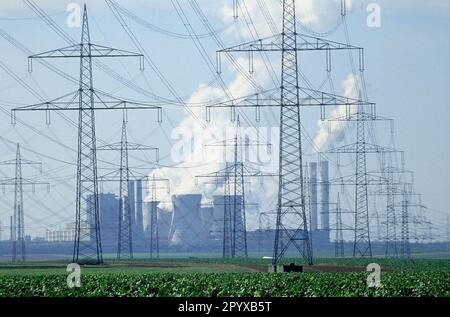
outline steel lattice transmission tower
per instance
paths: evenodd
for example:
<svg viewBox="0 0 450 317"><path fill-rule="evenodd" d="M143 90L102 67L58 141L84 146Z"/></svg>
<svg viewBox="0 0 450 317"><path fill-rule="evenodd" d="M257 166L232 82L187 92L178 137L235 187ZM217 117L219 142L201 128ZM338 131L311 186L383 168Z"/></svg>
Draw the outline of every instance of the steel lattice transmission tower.
<svg viewBox="0 0 450 317"><path fill-rule="evenodd" d="M225 205L226 209L232 207L232 235L231 254L232 258L239 257L248 257L247 248L246 210L245 201L245 189L244 180L245 170L243 161L242 142L239 132L240 128L240 123L238 118L233 146L234 148L234 160L233 173L232 175L228 174L228 178L226 180L229 184L233 184L233 189L234 191L232 196L228 195L227 197L233 197L232 205L228 204Z"/></svg>
<svg viewBox="0 0 450 317"><path fill-rule="evenodd" d="M380 172L386 180L384 184L379 184L381 185L379 189L373 192L374 195L385 195L387 198L385 222L386 231L385 240L385 254L386 258L397 258L399 255L399 247L398 220L396 200L396 196L404 196L403 188L408 185L412 185L413 181L413 172L404 169L404 152L393 150L390 152L382 152L382 167L381 171L375 171L371 173L376 173ZM393 154L400 153L401 155L402 168L395 167L393 163ZM408 174L411 179L407 179ZM388 156L386 160L386 155Z"/></svg>
<svg viewBox="0 0 450 317"><path fill-rule="evenodd" d="M0 185L5 186L14 186L14 210L11 225L12 256L12 261L17 262L26 261L25 236L24 215L23 192L23 186L32 186L33 190L35 185L48 185L48 183L38 182L28 179L22 177L22 165L39 165L41 170L41 163L26 160L21 157L19 142L17 143L16 150L16 158L12 160L0 162L0 165L13 165L15 169L15 177L10 179L5 179L0 181Z"/></svg>
<svg viewBox="0 0 450 317"><path fill-rule="evenodd" d="M304 193L302 157L301 126L300 121L298 68L297 59L297 45L295 1L283 1L282 62L281 101L282 105L280 116L280 143L279 186L275 240L273 256L274 264L278 263L292 243L300 252L307 263L312 264L312 247L309 235ZM289 229L291 221L298 221L293 233ZM299 245L297 241L302 241Z"/></svg>
<svg viewBox="0 0 450 317"><path fill-rule="evenodd" d="M207 178L213 178L215 184L219 184L223 181L224 189L224 197L223 236L223 258L248 258L247 245L246 212L245 181L245 177L253 177L274 176L267 174L263 174L259 171L244 163L243 150L243 146L256 146L263 145L258 142L251 142L247 140L244 141L240 133L240 120L238 116L233 139L229 141L225 140L216 144L211 144L207 146L222 146L224 147L231 146L233 150L233 162L226 162L226 167L219 171L212 173L196 176L196 179Z"/></svg>
<svg viewBox="0 0 450 317"><path fill-rule="evenodd" d="M404 258L411 258L411 252L409 232L409 201L408 192L405 184L403 191L402 207L401 216L401 238L400 255Z"/></svg>
<svg viewBox="0 0 450 317"><path fill-rule="evenodd" d="M120 175L119 194L120 192L119 201L119 220L118 245L117 258L120 259L123 257L133 259L133 245L131 219L131 210L129 193L130 191L130 174L128 156L128 146L126 122L125 118L123 119L120 149Z"/></svg>
<svg viewBox="0 0 450 317"><path fill-rule="evenodd" d="M280 107L280 141L279 164L279 182L276 223L276 235L273 253L273 264L278 264L292 245L302 257L306 263L312 264L312 245L310 240L305 202L305 189L303 185L303 157L301 137L301 118L300 107L305 106L319 106L323 117L324 107L346 105L367 105L366 101L348 98L299 86L297 56L299 51L326 51L327 61L327 70L331 71L331 51L338 50L359 50L361 64L363 60L361 48L346 44L297 33L296 26L295 0L283 0L283 30L282 34L260 39L218 51L218 53L247 52L252 60L254 52L281 52L282 56L281 81L281 87L264 91L248 96L213 105L207 107L207 121L210 116L210 107L223 107L233 109L251 107L256 108L256 116L258 121L260 107ZM217 59L220 63L220 53ZM250 65L254 65L251 59Z"/></svg>
<svg viewBox="0 0 450 317"><path fill-rule="evenodd" d="M335 257L344 257L344 247L343 230L343 226L341 208L340 197L338 192L336 211L336 220L335 247Z"/></svg>
<svg viewBox="0 0 450 317"><path fill-rule="evenodd" d="M355 201L355 234L353 254L354 258L358 253L363 257L367 256L372 257L372 252L370 239L369 220L367 182L366 148L365 129L365 122L362 118L362 113L358 108L357 115L357 126L356 149L356 172Z"/></svg>
<svg viewBox="0 0 450 317"><path fill-rule="evenodd" d="M371 112L366 112L361 105L358 105L354 113L347 112L344 116L328 120L331 122L354 122L356 125L356 142L342 146L327 150L326 153L342 154L347 153L355 155L355 174L353 175L342 177L333 181L333 182L355 186L354 233L353 257L372 257L372 250L370 236L369 217L368 194L368 185L384 185L389 184L389 180L385 176L381 177L367 171L367 154L379 154L399 152L400 151L368 142L366 135L366 122L385 121L391 122L391 131L392 129L392 120L376 115L374 110L375 104L370 104L371 108Z"/></svg>
<svg viewBox="0 0 450 317"><path fill-rule="evenodd" d="M156 161L159 161L159 149L157 148L129 142L127 135L127 125L126 114L124 113L121 132L121 141L117 143L108 144L97 148L97 150L118 151L120 155L119 179L119 205L118 232L117 259L121 259L125 258L129 259L133 259L133 243L132 220L132 209L130 203L131 170L129 164L129 151L156 151ZM114 181L118 179L112 173L101 177L101 181Z"/></svg>
<svg viewBox="0 0 450 317"><path fill-rule="evenodd" d="M94 89L92 66L92 58L121 57L140 57L142 61L143 55L131 52L98 45L91 43L86 5L85 4L83 15L81 43L67 47L30 56L30 60L46 58L80 58L80 77L78 90L48 102L19 108L13 109L13 123L15 111L46 111L49 119L49 112L57 110L78 111L78 142L77 177L75 231L75 237L73 255L73 263L99 264L103 263L102 248L100 235L99 218L98 185L97 156L95 121L95 110L126 109L156 109L161 110L161 108L150 105L121 100L111 95L103 93Z"/></svg>
<svg viewBox="0 0 450 317"><path fill-rule="evenodd" d="M23 198L23 188L22 169L22 165L20 151L20 147L18 143L17 147L16 158L15 174L14 203L14 226L13 253L13 262L17 261L18 257L21 261L25 261L25 252L24 229L24 221Z"/></svg>
<svg viewBox="0 0 450 317"><path fill-rule="evenodd" d="M424 208L421 202L420 196L421 195L413 192L412 184L405 183L401 190L402 202L397 206L401 208L401 236L399 252L402 258L411 258L411 238L410 227L411 223L415 223L410 221L411 217L411 207ZM412 202L411 199L414 196L418 197L419 201L418 203Z"/></svg>
<svg viewBox="0 0 450 317"><path fill-rule="evenodd" d="M151 197L150 222L150 258L153 258L153 254L156 253L156 258L159 258L159 239L158 222L157 199L157 195L156 182L154 178L151 183Z"/></svg>
<svg viewBox="0 0 450 317"><path fill-rule="evenodd" d="M394 182L394 177L392 161L392 157L393 156L389 155L388 162L386 170L387 182L387 189L386 226L386 246L385 253L386 257L398 257L397 238L397 223L395 205L395 188L393 184Z"/></svg>
<svg viewBox="0 0 450 317"><path fill-rule="evenodd" d="M162 178L158 178L154 175L148 178L148 182L150 182L150 196L151 194L150 207L150 258L155 258L153 257L159 258L159 243L158 206L159 203L157 193L158 189L163 189L167 190L167 193L170 193L169 179ZM159 182L165 182L167 186L161 185L159 188L157 184Z"/></svg>
<svg viewBox="0 0 450 317"><path fill-rule="evenodd" d="M382 171L386 178L387 182L384 190L381 188L378 194L387 194L386 219L386 239L385 254L386 258L397 258L399 255L399 247L398 220L395 199L396 196L401 196L403 200L405 195L404 191L408 185L412 185L413 181L413 172L404 169L404 154L402 151L398 151L401 155L401 162L402 167L400 168L395 167L393 163L393 152L388 153L387 162L384 162ZM402 229L403 231L403 204L402 206L402 216L401 221ZM403 185L400 181L401 176L405 178ZM405 180L408 173L410 176L410 181ZM383 161L386 161L385 155L383 153Z"/></svg>

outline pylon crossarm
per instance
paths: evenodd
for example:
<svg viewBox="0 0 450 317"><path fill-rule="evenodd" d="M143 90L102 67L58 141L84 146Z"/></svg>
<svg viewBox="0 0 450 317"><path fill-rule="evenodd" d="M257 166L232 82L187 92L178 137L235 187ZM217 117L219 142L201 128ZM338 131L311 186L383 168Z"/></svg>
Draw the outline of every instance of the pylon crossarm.
<svg viewBox="0 0 450 317"><path fill-rule="evenodd" d="M296 34L297 42L297 47L290 49L294 51L329 50L363 50L363 48L351 45L310 36L305 34L298 33ZM276 35L252 41L227 48L216 51L219 53L246 52L270 51L277 52L283 50L282 41L282 34Z"/></svg>
<svg viewBox="0 0 450 317"><path fill-rule="evenodd" d="M36 59L51 58L72 57L80 57L80 53L82 45L80 44L77 44L65 47L47 51L29 56L29 60Z"/></svg>
<svg viewBox="0 0 450 317"><path fill-rule="evenodd" d="M21 178L22 185L49 185L49 183L47 182L35 182L34 180L25 178ZM15 184L15 178L7 178L5 179L0 179L0 185L5 186L14 186Z"/></svg>
<svg viewBox="0 0 450 317"><path fill-rule="evenodd" d="M95 44L88 43L90 44L77 44L53 50L47 51L42 53L36 54L29 56L29 61L30 71L32 71L32 65L31 63L33 59L39 59L62 58L70 58L91 57L95 58L100 57L138 57L142 59L144 58L143 54L133 52ZM86 55L83 51L83 45L90 45L90 54Z"/></svg>
<svg viewBox="0 0 450 317"><path fill-rule="evenodd" d="M234 164L231 164L225 168L215 172L195 176L196 180L203 178L226 178L229 173L233 171L234 171ZM278 174L264 174L260 171L258 170L244 165L243 170L244 171L242 175L245 177L260 177L264 176L271 177L278 176Z"/></svg>
<svg viewBox="0 0 450 317"><path fill-rule="evenodd" d="M98 181L101 182L119 182L121 181L117 171L114 173L108 173L104 175L98 177ZM155 179L155 181L152 177L148 176L144 177L138 176L132 175L132 174L130 170L130 175L131 175L129 179L132 180L154 181L157 182L169 182L169 180L167 179Z"/></svg>
<svg viewBox="0 0 450 317"><path fill-rule="evenodd" d="M217 177L221 177L221 175L225 175L230 172L233 171L234 167L234 164L227 164L227 166L226 167L221 169L214 172L197 175L196 178L206 178Z"/></svg>
<svg viewBox="0 0 450 317"><path fill-rule="evenodd" d="M367 101L338 95L303 87L298 87L299 93L299 106L328 106L351 105L366 105L370 106L375 104ZM214 107L277 107L281 106L280 93L281 95L281 88L275 88L258 93L253 94L207 106L207 108Z"/></svg>
<svg viewBox="0 0 450 317"><path fill-rule="evenodd" d="M358 148L358 144L356 143L351 143L353 144L349 144L339 147L333 148L323 152L322 153L334 154L351 153L358 153L359 149ZM382 146L374 144L364 142L365 150L366 153L398 153L396 152L402 153L402 151L397 150Z"/></svg>
<svg viewBox="0 0 450 317"><path fill-rule="evenodd" d="M258 169L253 167L248 164L247 164L245 165L244 165L243 169L245 173L245 176L254 177L277 177L280 175L277 173L264 173Z"/></svg>
<svg viewBox="0 0 450 317"><path fill-rule="evenodd" d="M42 166L42 163L40 162L31 161L24 159L21 158L21 164L24 165L37 165ZM0 164L1 165L15 165L16 163L16 159L14 159L12 160L1 161Z"/></svg>
<svg viewBox="0 0 450 317"><path fill-rule="evenodd" d="M114 169L114 170L103 175L99 176L98 175L98 180L100 181L104 181L108 180L112 178L118 177L119 171L116 169Z"/></svg>
<svg viewBox="0 0 450 317"><path fill-rule="evenodd" d="M162 114L162 107L147 103L126 100L117 98L107 94L94 90L93 91L93 97L94 110L126 110L153 109L158 111L158 121L160 121ZM80 89L49 101L21 107L13 108L12 113L20 111L44 111L61 110L74 111L87 109L80 107L79 99Z"/></svg>
<svg viewBox="0 0 450 317"><path fill-rule="evenodd" d="M92 57L142 57L143 59L144 55L142 54L133 52L125 50L117 49L100 45L94 44L90 44L91 46L91 51Z"/></svg>
<svg viewBox="0 0 450 317"><path fill-rule="evenodd" d="M127 142L127 150L130 151L134 150L137 151L159 151L159 148L144 145L135 143ZM117 143L113 143L104 145L97 147L97 150L102 150L109 151L107 150L117 151L121 149L121 142L115 142Z"/></svg>
<svg viewBox="0 0 450 317"><path fill-rule="evenodd" d="M329 182L330 185L355 185L358 183L355 179L355 175L348 175L346 176L340 177L332 179ZM367 176L366 185L383 185L389 182L388 178L368 173ZM404 182L400 183L398 184L404 184L402 183Z"/></svg>
<svg viewBox="0 0 450 317"><path fill-rule="evenodd" d="M343 116L338 117L329 119L325 120L327 121L333 122L350 121L388 121L392 122L394 120L393 119L377 115L377 114L360 111L359 113L355 112L349 113ZM376 105L374 104L369 104L372 105Z"/></svg>
<svg viewBox="0 0 450 317"><path fill-rule="evenodd" d="M407 183L413 183L414 176L414 172L410 170L406 170L406 169L393 166L385 166L380 170L373 170L368 172L371 173L379 173L377 174L388 173L397 174L405 176L406 175L410 176L411 181ZM405 152L401 151L397 151L402 154Z"/></svg>
<svg viewBox="0 0 450 317"><path fill-rule="evenodd" d="M104 108L96 106L95 110L99 109L99 110L103 109L107 110L112 109L121 109L119 110L128 109L153 109L158 110L158 121L161 116L162 107L154 104L139 102L118 98L113 96L109 94L104 93L97 90L93 90L94 98L94 103L99 103L104 105Z"/></svg>
<svg viewBox="0 0 450 317"><path fill-rule="evenodd" d="M381 188L378 190L376 190L368 191L369 196L370 195L376 196L387 195L402 195L404 194L402 189L398 187L392 186L393 187L388 189L386 188ZM400 186L405 184L406 183L402 183L398 185Z"/></svg>
<svg viewBox="0 0 450 317"><path fill-rule="evenodd" d="M67 107L74 104L78 105L79 89L66 94L62 96L49 101L39 103L20 107L14 108L12 110L13 113L18 111L51 110L72 110L67 108ZM76 109L71 109L74 110Z"/></svg>
<svg viewBox="0 0 450 317"><path fill-rule="evenodd" d="M257 121L260 117L260 109L268 107L282 107L282 102L280 98L282 88L274 88L259 93L253 94L238 98L206 106L206 120L210 121L211 113L211 108L231 108L233 112L237 108L255 108ZM298 87L299 98L298 99L298 105L302 107L318 107L322 108L326 107L345 106L367 106L374 107L376 104L366 101L347 97L307 88L302 87Z"/></svg>

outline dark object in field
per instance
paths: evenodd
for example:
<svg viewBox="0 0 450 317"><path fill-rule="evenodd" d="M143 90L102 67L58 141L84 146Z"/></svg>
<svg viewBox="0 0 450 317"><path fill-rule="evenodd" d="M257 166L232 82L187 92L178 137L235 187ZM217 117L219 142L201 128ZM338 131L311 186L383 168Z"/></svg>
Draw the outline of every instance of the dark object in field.
<svg viewBox="0 0 450 317"><path fill-rule="evenodd" d="M288 272L303 272L303 266L301 265L295 265L295 263L291 263L288 265L273 265L269 266L269 272L277 273Z"/></svg>

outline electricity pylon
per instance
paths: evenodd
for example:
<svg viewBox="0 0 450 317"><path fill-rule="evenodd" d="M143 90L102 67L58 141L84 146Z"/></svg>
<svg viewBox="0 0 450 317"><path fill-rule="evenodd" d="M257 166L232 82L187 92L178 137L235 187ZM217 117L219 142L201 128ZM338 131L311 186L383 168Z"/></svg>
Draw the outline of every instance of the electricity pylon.
<svg viewBox="0 0 450 317"><path fill-rule="evenodd" d="M411 258L411 241L410 226L411 222L410 219L411 211L411 207L424 208L420 199L421 195L413 192L412 184L405 183L401 190L402 202L396 205L401 208L401 237L399 251L399 256L403 258ZM417 203L412 202L410 198L414 196L419 197L419 202Z"/></svg>
<svg viewBox="0 0 450 317"><path fill-rule="evenodd" d="M157 148L129 142L127 135L127 122L124 114L122 123L121 138L121 142L105 145L97 148L97 150L103 150L120 151L119 182L119 204L118 235L117 258L119 260L124 258L133 259L133 245L132 222L131 218L135 216L131 214L130 195L130 178L129 155L129 151L156 151L156 160L159 161L159 149ZM114 181L114 176L110 174L102 177L101 180L110 181Z"/></svg>
<svg viewBox="0 0 450 317"><path fill-rule="evenodd" d="M450 217L447 213L446 220L446 234L447 242L450 242Z"/></svg>
<svg viewBox="0 0 450 317"><path fill-rule="evenodd" d="M409 201L408 192L405 184L403 191L402 207L401 220L401 237L400 256L404 258L411 258L411 251L409 233Z"/></svg>
<svg viewBox="0 0 450 317"><path fill-rule="evenodd" d="M275 176L271 174L264 174L245 163L243 155L243 146L257 146L262 145L258 142L251 142L243 139L240 133L240 120L238 115L235 134L232 142L222 141L216 146L232 146L233 150L233 162L226 162L226 167L220 171L196 176L196 180L203 178L214 178L217 185L223 180L224 190L224 207L223 230L223 258L248 258L247 245L246 212L245 183L245 177L252 177Z"/></svg>
<svg viewBox="0 0 450 317"><path fill-rule="evenodd" d="M396 196L404 197L404 190L405 186L412 186L414 180L413 177L413 172L404 169L404 151L392 151L387 153L383 152L381 156L382 158L381 167L381 171L373 171L370 173L381 173L386 179L386 183L381 185L378 190L369 193L379 196L384 194L387 198L385 224L386 228L385 245L385 258L397 258L399 255L399 248L398 219L395 200ZM393 166L393 156L396 152L401 155L401 168ZM388 156L386 160L386 155Z"/></svg>
<svg viewBox="0 0 450 317"><path fill-rule="evenodd" d="M158 109L158 120L161 108L152 105L132 102L119 99L111 95L100 92L94 89L93 81L92 58L123 57L138 57L143 58L142 54L135 53L94 44L90 41L89 25L86 5L84 5L81 40L80 44L70 46L30 56L30 62L34 59L55 58L80 58L80 77L78 90L47 102L13 109L13 124L15 120L15 111L46 111L47 123L50 123L50 111L78 111L78 141L76 207L75 228L75 236L73 252L73 262L89 264L102 264L103 260L99 221L98 182L95 119L95 110L128 109ZM83 221L88 224L88 230L82 230L81 225Z"/></svg>
<svg viewBox="0 0 450 317"><path fill-rule="evenodd" d="M369 173L367 170L367 154L371 153L376 154L399 152L394 149L374 144L367 142L366 135L366 122L383 121L387 121L391 122L391 131L393 128L391 119L375 115L373 108L371 112L365 112L361 106L357 106L355 112L348 111L344 116L327 120L331 122L352 122L356 123L356 142L342 146L327 150L325 153L341 154L348 153L355 155L355 174L350 177L354 177L355 193L355 209L353 257L372 257L372 252L370 236L368 199L368 184L376 184L381 185L386 183L386 177L377 177L378 181L374 179L374 175L370 176L373 179L369 180Z"/></svg>
<svg viewBox="0 0 450 317"><path fill-rule="evenodd" d="M15 169L15 178L0 180L0 185L5 186L14 186L14 211L11 223L12 259L13 262L22 262L26 260L25 237L24 215L23 192L23 186L32 186L32 190L34 191L36 185L47 185L47 189L49 185L48 183L38 182L28 179L22 177L22 165L39 165L41 171L41 163L26 160L21 157L19 142L17 143L16 152L16 159L0 162L0 165L14 165Z"/></svg>
<svg viewBox="0 0 450 317"><path fill-rule="evenodd" d="M383 186L387 187L389 181L386 177L377 175L380 172L378 171L373 172L365 172L365 185L366 189L372 186ZM356 186L361 183L359 183L354 174L350 175L342 176L329 180L329 185L337 185L342 187L347 186ZM369 154L373 152L377 147L380 152L388 152L390 149L379 146L373 147L371 146ZM394 180L392 185L397 187L406 184L402 181ZM354 226L345 226L344 230L351 230L355 234L356 230ZM378 195L382 194L382 190L377 190L372 192L374 195ZM355 218L356 214L354 210L349 210L344 213L351 213ZM335 153L348 153L346 152L339 152L336 148L330 152L336 151ZM343 209L341 207L341 213L343 213ZM367 223L369 220L367 215L367 217ZM353 152L347 152L350 153L355 153ZM328 150L327 153L330 153ZM355 248L352 249L355 251ZM366 193L369 194L369 192ZM355 247L355 241L354 244Z"/></svg>
<svg viewBox="0 0 450 317"><path fill-rule="evenodd" d="M354 228L351 226L344 223L342 219L342 214L354 214L353 211L343 208L342 208L339 191L337 197L337 201L335 204L335 208L329 212L331 214L335 214L335 222L334 226L330 226L330 231L335 231L334 247L335 253L335 257L344 257L344 239L343 235L344 231L349 231L353 232ZM335 185L334 183L330 183L330 185Z"/></svg>
<svg viewBox="0 0 450 317"><path fill-rule="evenodd" d="M336 211L336 223L335 244L335 257L344 257L344 246L343 231L343 227L341 210L341 206L339 193L338 192Z"/></svg>
<svg viewBox="0 0 450 317"><path fill-rule="evenodd" d="M327 93L299 86L297 56L299 51L325 51L327 58L327 71L331 71L331 51L340 50L359 50L360 58L360 69L362 69L363 55L362 48L297 33L296 26L295 0L283 0L283 30L281 34L239 45L218 51L217 59L220 63L220 53L247 52L250 57L250 65L253 65L253 52L281 52L282 56L281 81L281 87L261 92L248 96L208 106L206 116L209 121L211 107L231 108L232 112L232 119L236 108L242 108L251 107L256 109L256 119L260 120L260 107L280 107L280 129L279 178L276 224L276 234L274 243L273 260L274 265L280 262L289 248L293 245L305 262L309 264L313 263L311 242L309 233L305 202L305 195L303 183L303 157L301 137L301 117L300 106L318 106L321 110L321 117L324 118L324 108L328 106L347 105L371 105L368 102Z"/></svg>
<svg viewBox="0 0 450 317"><path fill-rule="evenodd" d="M386 172L388 181L387 186L387 196L386 219L386 242L385 257L398 257L397 238L397 222L396 211L394 206L395 202L395 197L394 193L396 189L393 185L394 179L393 167L392 162L392 157L390 154L388 158L388 163L386 167Z"/></svg>
<svg viewBox="0 0 450 317"><path fill-rule="evenodd" d="M157 195L157 190L162 189L166 189L168 194L170 193L169 186L169 180L162 178L156 178L154 174L149 180L151 182L150 189L151 198L150 203L151 204L150 209L150 258L159 258L159 242L158 209L158 205L159 203ZM158 182L166 182L168 186L161 185L163 186L159 187L157 185Z"/></svg>

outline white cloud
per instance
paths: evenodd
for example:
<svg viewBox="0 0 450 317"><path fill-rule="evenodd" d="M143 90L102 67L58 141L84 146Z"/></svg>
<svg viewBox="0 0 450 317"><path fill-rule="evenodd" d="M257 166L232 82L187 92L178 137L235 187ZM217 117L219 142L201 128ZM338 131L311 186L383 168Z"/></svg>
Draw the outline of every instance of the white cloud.
<svg viewBox="0 0 450 317"><path fill-rule="evenodd" d="M326 32L340 22L340 17L341 0L296 0L296 11L297 19L301 24L314 31L319 32ZM247 12L248 12L260 38L272 35L266 19L257 0L246 0L245 5L242 1L240 5L239 18L244 23L232 23L226 32L230 35L233 35L238 38L242 37L250 40L255 31L245 26L249 21ZM262 1L273 19L279 32L281 32L282 10L282 6L281 1L272 0L274 1ZM225 3L222 11L223 19L227 24L234 20L234 12L231 1ZM347 12L353 8L352 0L346 0Z"/></svg>
<svg viewBox="0 0 450 317"><path fill-rule="evenodd" d="M319 150L323 150L327 146L332 142L337 143L344 139L345 133L344 129L346 125L345 122L331 121L318 121L319 130L314 139L314 143L315 143ZM342 84L344 91L344 96L349 98L358 99L359 76L356 76L352 74L349 74ZM332 120L346 115L347 107L345 105L334 108L330 116ZM353 105L350 109L350 113L354 113L356 109Z"/></svg>
<svg viewBox="0 0 450 317"><path fill-rule="evenodd" d="M217 130L222 133L227 129L234 127L236 124L230 121L230 112L226 110L212 111L212 120L209 126L215 129L205 129L206 123L203 121L205 113L204 107L198 107L197 104L212 100L226 100L226 95L223 89L201 84L187 101L188 108L193 115L189 115L182 120L176 129L181 133L185 132L191 136L194 142L189 144L190 148L188 155L184 156L184 162L179 163L175 168L160 168L151 173L170 180L172 194L182 194L197 193L204 190L209 191L210 195L216 192L220 192L221 188L205 187L204 184L207 180L199 180L197 185L194 176L217 171L225 167L225 163L217 159L217 152L210 148L205 148L205 145L214 144L224 139L224 134L218 134L209 133L213 130ZM254 88L242 73L237 73L234 80L228 85L228 89L231 95L236 97L248 95L254 92ZM255 58L254 63L255 70L263 69L263 64L261 60ZM242 65L248 64L248 60L240 58L236 62ZM161 200L170 201L170 197L166 197ZM171 209L171 207L166 205L165 209Z"/></svg>

